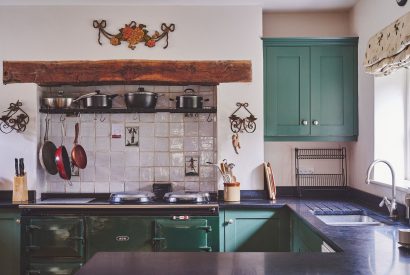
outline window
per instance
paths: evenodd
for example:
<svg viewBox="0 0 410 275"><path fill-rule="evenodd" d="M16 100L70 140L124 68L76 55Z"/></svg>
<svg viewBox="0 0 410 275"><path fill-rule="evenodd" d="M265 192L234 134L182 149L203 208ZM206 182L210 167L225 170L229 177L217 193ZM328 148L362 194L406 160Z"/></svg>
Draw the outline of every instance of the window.
<svg viewBox="0 0 410 275"><path fill-rule="evenodd" d="M403 68L387 76L379 77L375 77L374 114L374 153L375 159L383 159L389 161L393 166L396 173L396 182L398 186L405 187L410 187L410 177L410 91L408 83L410 83L410 70ZM391 174L386 165L376 165L374 172L374 178L376 181L391 184Z"/></svg>

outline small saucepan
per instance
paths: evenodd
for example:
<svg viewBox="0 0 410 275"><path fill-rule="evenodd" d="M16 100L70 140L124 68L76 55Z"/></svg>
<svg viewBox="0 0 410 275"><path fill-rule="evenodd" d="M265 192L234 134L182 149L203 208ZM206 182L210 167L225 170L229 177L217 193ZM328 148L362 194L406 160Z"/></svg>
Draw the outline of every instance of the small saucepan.
<svg viewBox="0 0 410 275"><path fill-rule="evenodd" d="M108 109L112 108L112 102L114 98L118 96L118 94L107 95L103 94L98 90L95 93L82 96L81 100L84 108L93 109L103 108L104 109Z"/></svg>
<svg viewBox="0 0 410 275"><path fill-rule="evenodd" d="M138 88L137 92L130 92L125 94L124 97L125 103L128 109L129 108L134 108L151 109L155 109L157 101L157 100L159 96L158 94L153 92L145 91L144 88L140 87L141 88Z"/></svg>
<svg viewBox="0 0 410 275"><path fill-rule="evenodd" d="M176 98L176 108L179 109L202 109L203 107L203 102L205 101L209 101L209 99L205 99L204 100L202 96L195 95L195 91L192 89L185 89L184 91L184 95L178 96ZM170 99L171 101L175 101L175 99Z"/></svg>

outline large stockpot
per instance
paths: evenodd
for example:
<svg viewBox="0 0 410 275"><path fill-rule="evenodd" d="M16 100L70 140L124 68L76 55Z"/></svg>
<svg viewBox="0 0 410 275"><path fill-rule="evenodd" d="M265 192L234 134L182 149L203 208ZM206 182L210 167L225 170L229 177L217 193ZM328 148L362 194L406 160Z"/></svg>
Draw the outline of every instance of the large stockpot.
<svg viewBox="0 0 410 275"><path fill-rule="evenodd" d="M203 107L203 102L205 101L209 101L209 99L204 100L202 96L194 95L195 91L192 89L185 89L184 91L185 95L177 96L176 99L176 108L179 109L202 109ZM170 99L171 101L175 101L174 99Z"/></svg>
<svg viewBox="0 0 410 275"><path fill-rule="evenodd" d="M99 108L105 108L107 109L112 108L112 100L117 96L119 96L117 94L107 95L103 94L98 90L93 93L88 95L82 96L82 104L84 108L94 109Z"/></svg>
<svg viewBox="0 0 410 275"><path fill-rule="evenodd" d="M125 94L124 97L125 103L128 109L129 108L141 108L154 109L156 106L157 101L158 97L159 97L157 93L146 91L141 87L142 88L138 88L137 92L130 92Z"/></svg>

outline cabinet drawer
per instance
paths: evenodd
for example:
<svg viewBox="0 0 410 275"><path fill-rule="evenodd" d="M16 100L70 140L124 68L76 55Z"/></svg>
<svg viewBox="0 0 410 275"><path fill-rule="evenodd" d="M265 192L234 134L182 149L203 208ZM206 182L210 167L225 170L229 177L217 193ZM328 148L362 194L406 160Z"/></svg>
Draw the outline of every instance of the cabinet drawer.
<svg viewBox="0 0 410 275"><path fill-rule="evenodd" d="M62 217L34 217L28 219L25 223L26 238L25 246L26 252L29 257L71 257L82 258L84 255L84 224L82 218Z"/></svg>

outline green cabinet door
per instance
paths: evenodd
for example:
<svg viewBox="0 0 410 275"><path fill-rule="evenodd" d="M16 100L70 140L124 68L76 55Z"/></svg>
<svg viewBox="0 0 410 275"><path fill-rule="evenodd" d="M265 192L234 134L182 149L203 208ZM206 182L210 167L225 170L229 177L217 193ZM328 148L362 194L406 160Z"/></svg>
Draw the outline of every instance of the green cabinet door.
<svg viewBox="0 0 410 275"><path fill-rule="evenodd" d="M354 103L355 89L353 84L354 72L354 48L351 46L312 46L311 52L311 136L353 136L354 124Z"/></svg>
<svg viewBox="0 0 410 275"><path fill-rule="evenodd" d="M267 47L264 49L265 69L264 73L265 89L264 97L265 119L265 136L305 136L310 135L310 128L308 123L310 120L310 79L309 68L310 64L309 55L309 47Z"/></svg>
<svg viewBox="0 0 410 275"><path fill-rule="evenodd" d="M289 251L290 236L289 235L289 216L287 212L280 210L271 211L269 210L225 210L225 239L225 252L282 252Z"/></svg>
<svg viewBox="0 0 410 275"><path fill-rule="evenodd" d="M86 235L86 248L87 260L91 258L95 253L102 251L116 252L117 251L153 251L153 246L154 218L150 217L126 216L88 216L86 219L87 234Z"/></svg>
<svg viewBox="0 0 410 275"><path fill-rule="evenodd" d="M16 210L0 210L0 263L1 271L0 273L5 274L16 275L20 273L20 211Z"/></svg>

